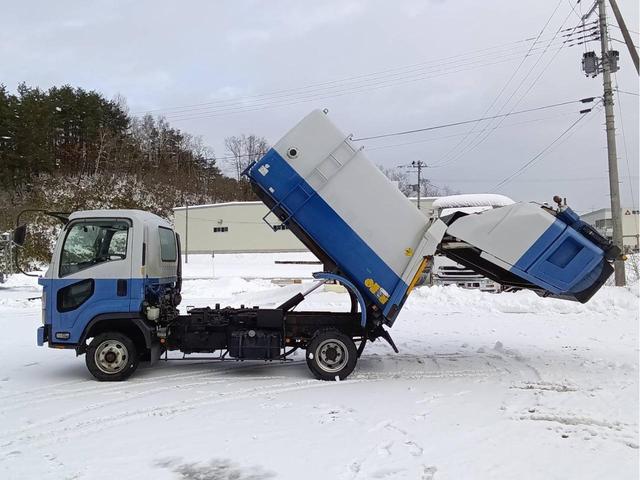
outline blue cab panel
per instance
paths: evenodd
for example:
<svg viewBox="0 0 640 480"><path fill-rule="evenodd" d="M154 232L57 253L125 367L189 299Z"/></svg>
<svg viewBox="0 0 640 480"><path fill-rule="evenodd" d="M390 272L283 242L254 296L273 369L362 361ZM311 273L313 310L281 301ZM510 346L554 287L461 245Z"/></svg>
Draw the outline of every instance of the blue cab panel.
<svg viewBox="0 0 640 480"><path fill-rule="evenodd" d="M117 279L69 279L52 279L40 278L38 281L43 287L47 301L47 323L50 327L50 338L45 337L46 330L42 327L38 328L37 339L40 346L46 342L72 346L77 344L89 322L98 315L104 314L137 313L141 312L144 300L152 295L160 296L168 286L173 285L177 277L165 278L137 278L127 279L128 290L130 294L123 296L117 296ZM51 292L57 292L62 288L84 281L90 281L94 284L91 293L78 307L67 311L60 311L57 296ZM69 334L67 338L56 338L57 332L64 332Z"/></svg>
<svg viewBox="0 0 640 480"><path fill-rule="evenodd" d="M581 284L582 280L590 275L592 271L603 262L603 251L594 245L571 228L567 228L538 260L529 268L528 272L552 284L564 292L573 292L575 287Z"/></svg>
<svg viewBox="0 0 640 480"><path fill-rule="evenodd" d="M573 295L595 287L599 288L604 268L607 263L604 257L604 251L584 236L561 220L557 219L525 253L517 262L512 271L522 277L544 288L557 295Z"/></svg>

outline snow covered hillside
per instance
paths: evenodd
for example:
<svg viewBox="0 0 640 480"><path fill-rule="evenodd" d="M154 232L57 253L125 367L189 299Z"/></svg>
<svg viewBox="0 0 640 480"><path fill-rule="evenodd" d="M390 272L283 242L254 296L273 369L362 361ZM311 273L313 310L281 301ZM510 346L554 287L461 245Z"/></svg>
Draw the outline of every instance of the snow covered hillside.
<svg viewBox="0 0 640 480"><path fill-rule="evenodd" d="M34 279L14 275L0 291L0 479L84 479L117 478L243 480L280 479L413 479L638 479L638 291L605 287L586 305L540 298L528 292L493 295L450 287L421 288L412 294L391 332L401 352L397 355L383 342L369 345L349 381L324 383L311 378L302 354L285 363L190 360L163 363L153 368L142 368L126 383L98 383L72 351L36 347L35 332L40 323L40 292ZM184 306L214 304L274 306L303 288L299 285L276 286L266 277L309 277L320 265L274 265L274 259L313 259L305 254L217 255L212 265L210 256L191 256L185 268ZM302 305L308 309L345 309L349 302L346 294L320 290Z"/></svg>

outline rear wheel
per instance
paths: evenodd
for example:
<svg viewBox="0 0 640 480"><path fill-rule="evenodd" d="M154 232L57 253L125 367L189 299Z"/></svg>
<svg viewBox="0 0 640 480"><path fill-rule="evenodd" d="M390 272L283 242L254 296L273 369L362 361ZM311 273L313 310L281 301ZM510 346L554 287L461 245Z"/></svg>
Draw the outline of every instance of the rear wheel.
<svg viewBox="0 0 640 480"><path fill-rule="evenodd" d="M339 331L334 329L320 330L312 338L307 347L306 360L309 368L316 378L323 380L344 380L354 370L357 360L357 350L352 339Z"/></svg>
<svg viewBox="0 0 640 480"><path fill-rule="evenodd" d="M133 341L127 335L117 332L105 332L94 337L87 348L86 355L86 364L88 369L97 380L104 381L119 381L126 380L136 369L139 362L137 350Z"/></svg>

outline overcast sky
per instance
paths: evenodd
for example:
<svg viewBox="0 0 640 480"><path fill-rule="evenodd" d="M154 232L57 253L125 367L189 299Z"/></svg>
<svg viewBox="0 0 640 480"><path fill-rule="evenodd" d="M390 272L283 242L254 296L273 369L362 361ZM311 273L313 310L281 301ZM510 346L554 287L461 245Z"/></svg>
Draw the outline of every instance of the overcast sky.
<svg viewBox="0 0 640 480"><path fill-rule="evenodd" d="M578 26L591 1L562 0L526 1L499 0L365 1L200 1L166 2L158 1L58 1L5 1L0 16L0 81L13 91L21 81L44 88L65 84L101 91L106 97L126 96L131 113L164 114L173 126L203 137L218 157L225 157L224 137L242 133L262 135L273 143L312 108L329 108L331 118L346 132L362 137L420 128L530 109L602 94L602 77L586 78L579 67L584 46L560 47L564 30L550 43L558 30ZM447 185L464 193L488 192L546 148L579 117L578 111L591 105L571 104L484 122L362 142L373 162L392 168L416 160L439 166L426 171L434 185ZM609 205L604 115L598 106L519 176L496 191L520 200L549 201L555 193L563 194L574 207L582 212ZM613 42L620 55L619 89L636 94L616 96L619 165L624 206L638 205L638 79L625 45ZM630 29L639 32L638 0L618 0ZM551 15L549 23L525 60L527 52ZM586 49L599 51L599 43L591 42ZM620 32L611 27L612 37L622 39ZM636 44L640 43L638 33L631 33Z"/></svg>

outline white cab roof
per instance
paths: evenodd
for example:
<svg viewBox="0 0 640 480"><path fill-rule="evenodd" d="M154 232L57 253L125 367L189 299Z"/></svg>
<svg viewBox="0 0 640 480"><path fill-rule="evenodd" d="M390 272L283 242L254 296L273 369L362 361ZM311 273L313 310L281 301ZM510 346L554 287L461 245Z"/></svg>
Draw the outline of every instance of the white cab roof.
<svg viewBox="0 0 640 480"><path fill-rule="evenodd" d="M101 209L97 210L85 210L73 212L69 217L69 221L85 218L128 218L135 222L150 223L164 226L171 227L170 223L166 220L152 213L140 210L126 209Z"/></svg>

